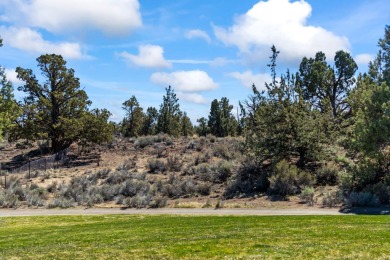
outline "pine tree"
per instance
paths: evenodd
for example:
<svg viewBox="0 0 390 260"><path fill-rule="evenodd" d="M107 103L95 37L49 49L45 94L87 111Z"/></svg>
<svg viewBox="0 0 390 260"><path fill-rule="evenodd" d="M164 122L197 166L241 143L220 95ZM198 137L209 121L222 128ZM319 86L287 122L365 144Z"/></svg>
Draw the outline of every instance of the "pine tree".
<svg viewBox="0 0 390 260"><path fill-rule="evenodd" d="M157 124L157 132L165 133L171 135L178 136L180 133L180 120L182 113L180 110L180 106L178 102L179 100L170 85L166 90L166 94L163 98L163 102L160 106L159 114Z"/></svg>
<svg viewBox="0 0 390 260"><path fill-rule="evenodd" d="M126 112L126 119L125 117L122 124L123 130L123 132L126 137L132 137L140 135L142 131L142 128L144 119L143 110L140 106L139 103L134 95L129 99L122 104L123 108Z"/></svg>
<svg viewBox="0 0 390 260"><path fill-rule="evenodd" d="M158 117L158 112L156 108L152 107L148 107L146 112L144 115L144 120L141 133L143 135L151 135L156 134L156 124Z"/></svg>
<svg viewBox="0 0 390 260"><path fill-rule="evenodd" d="M184 136L188 136L193 134L193 126L189 117L188 117L186 112L184 112L182 117L181 118L180 122L181 124L181 135Z"/></svg>
<svg viewBox="0 0 390 260"><path fill-rule="evenodd" d="M229 104L229 100L225 97L224 97L219 101L216 99L212 101L209 115L208 126L210 130L210 133L216 136L221 137L232 136L236 135L237 130L238 126L237 120L235 118L231 113L233 108L233 106Z"/></svg>
<svg viewBox="0 0 390 260"><path fill-rule="evenodd" d="M222 127L221 120L219 103L217 99L214 99L211 104L210 112L208 122L208 126L210 130L210 133L216 136L220 136L222 135L221 131Z"/></svg>
<svg viewBox="0 0 390 260"><path fill-rule="evenodd" d="M381 38L378 42L378 47L380 48L376 57L375 60L369 63L369 74L373 80L374 80L380 84L380 83L385 82L389 87L390 85L390 26L386 24L384 38Z"/></svg>
<svg viewBox="0 0 390 260"><path fill-rule="evenodd" d="M0 141L2 140L4 135L8 134L16 119L21 111L20 108L14 98L13 89L11 82L6 78L5 72L4 68L0 66ZM0 48L2 45L2 40L0 37Z"/></svg>
<svg viewBox="0 0 390 260"><path fill-rule="evenodd" d="M198 125L196 128L196 133L200 136L205 136L210 133L210 131L208 125L207 119L203 117L197 119Z"/></svg>

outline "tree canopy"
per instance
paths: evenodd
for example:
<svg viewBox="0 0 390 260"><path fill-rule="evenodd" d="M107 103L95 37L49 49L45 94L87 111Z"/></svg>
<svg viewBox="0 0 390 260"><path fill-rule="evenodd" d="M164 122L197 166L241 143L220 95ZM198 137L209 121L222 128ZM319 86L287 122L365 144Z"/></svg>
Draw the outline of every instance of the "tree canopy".
<svg viewBox="0 0 390 260"><path fill-rule="evenodd" d="M166 95L163 96L163 102L160 106L160 108L157 123L157 132L165 133L171 135L178 136L180 133L180 119L182 115L178 101L179 101L171 86L166 89Z"/></svg>
<svg viewBox="0 0 390 260"><path fill-rule="evenodd" d="M95 110L91 113L87 110L91 103L85 91L81 89L79 80L75 75L75 70L66 68L66 62L60 55L52 54L46 54L37 58L38 66L45 81L42 83L39 82L31 69L26 69L19 67L16 70L18 78L26 83L17 89L26 93L26 97L21 105L23 110L22 116L18 118L19 134L22 137L33 140L38 139L49 139L51 142L51 147L53 151L58 151L68 146L73 142L79 140L86 130L91 131L91 125L85 125L84 123L91 120L92 115L97 116L99 123L108 119L108 112Z"/></svg>
<svg viewBox="0 0 390 260"><path fill-rule="evenodd" d="M14 97L12 83L7 79L4 67L0 66L0 142L3 138L3 134L8 134L16 119L19 115L20 109ZM0 48L2 45L2 40L0 37Z"/></svg>

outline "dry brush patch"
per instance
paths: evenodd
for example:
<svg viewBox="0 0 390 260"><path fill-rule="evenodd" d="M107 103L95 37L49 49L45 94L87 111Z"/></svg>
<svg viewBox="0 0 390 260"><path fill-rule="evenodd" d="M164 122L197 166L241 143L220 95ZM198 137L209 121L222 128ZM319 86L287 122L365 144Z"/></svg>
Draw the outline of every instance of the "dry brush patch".
<svg viewBox="0 0 390 260"><path fill-rule="evenodd" d="M372 193L378 196L371 198L366 194L354 194L346 200L342 192L334 191L336 193L322 192L319 185L333 185L339 181L341 175L338 164L324 164L313 171L311 177L301 174L296 178L294 174L275 174L275 169L259 162L254 158L244 155L244 138L218 138L214 136L200 137L172 138L166 135L116 139L113 143L102 146L75 149L81 151L78 157L67 166L55 170L41 171L34 171L29 174L11 175L18 178L18 187L28 193L31 185L36 185L45 191L45 195L35 192L28 196L10 196L16 194L5 187L4 177L0 175L0 207L59 207L64 208L77 206L88 207L176 207L178 200L190 200L193 205L207 205L206 200L212 201L212 208L220 199L225 205L236 205L236 207L305 207L304 203L317 207L338 207L347 202L351 205L367 205L389 200L383 187L371 187ZM14 145L7 158L10 160L17 155ZM100 161L92 160L90 154L99 155ZM286 193L282 189L289 185L293 185ZM31 152L35 147L22 147ZM267 197L275 193L277 196ZM282 197L275 201L278 196Z"/></svg>

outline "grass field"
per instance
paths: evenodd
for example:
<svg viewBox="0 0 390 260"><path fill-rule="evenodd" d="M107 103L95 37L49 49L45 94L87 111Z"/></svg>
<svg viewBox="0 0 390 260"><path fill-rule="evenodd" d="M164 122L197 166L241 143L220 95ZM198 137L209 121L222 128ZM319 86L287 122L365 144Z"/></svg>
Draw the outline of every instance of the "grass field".
<svg viewBox="0 0 390 260"><path fill-rule="evenodd" d="M91 258L108 259L137 259L141 258L168 259L218 259L222 258L247 259L269 258L324 259L346 258L353 259L390 259L390 216L228 216L180 216L106 215L104 216L72 216L20 217L0 218L0 259L18 258L79 259Z"/></svg>

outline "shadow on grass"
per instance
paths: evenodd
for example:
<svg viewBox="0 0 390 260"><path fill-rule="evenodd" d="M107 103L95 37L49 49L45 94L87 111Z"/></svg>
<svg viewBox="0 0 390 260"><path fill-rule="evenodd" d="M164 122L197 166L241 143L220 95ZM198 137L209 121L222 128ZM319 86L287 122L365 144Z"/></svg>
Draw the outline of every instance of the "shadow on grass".
<svg viewBox="0 0 390 260"><path fill-rule="evenodd" d="M341 208L339 212L342 213L348 214L367 215L390 215L390 208L388 207L382 207L378 208L372 207L343 207L345 208Z"/></svg>

